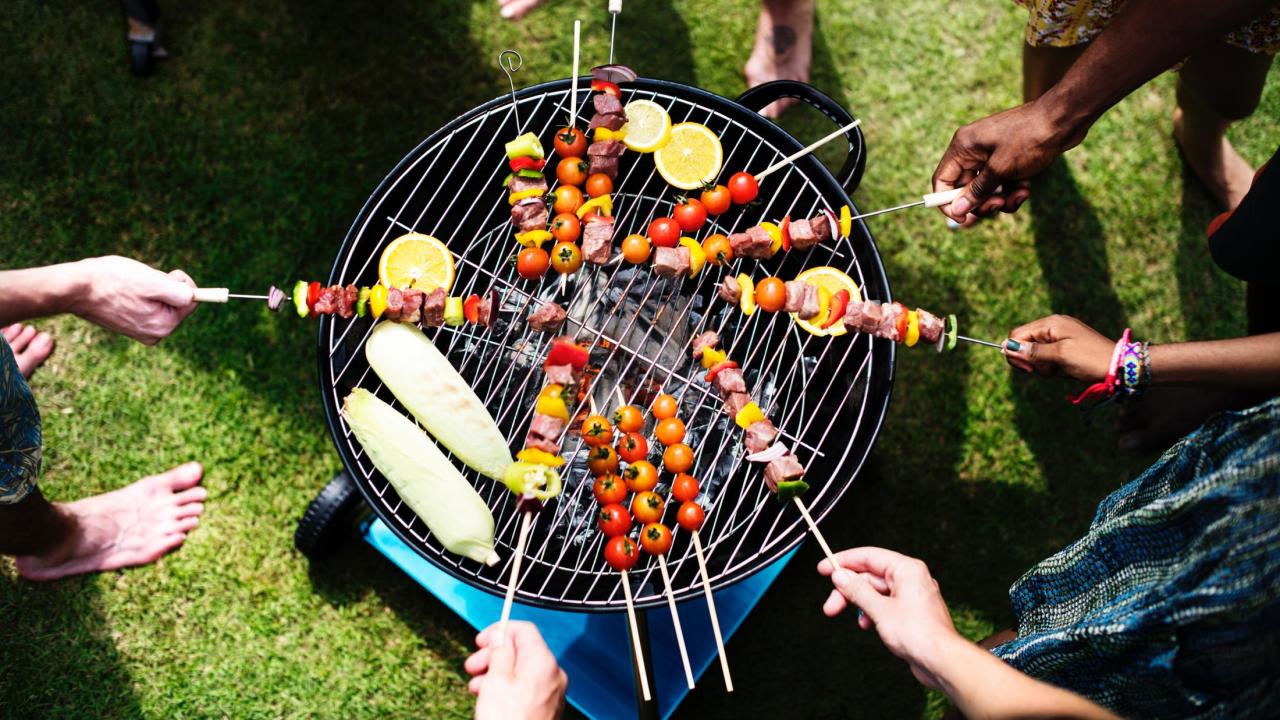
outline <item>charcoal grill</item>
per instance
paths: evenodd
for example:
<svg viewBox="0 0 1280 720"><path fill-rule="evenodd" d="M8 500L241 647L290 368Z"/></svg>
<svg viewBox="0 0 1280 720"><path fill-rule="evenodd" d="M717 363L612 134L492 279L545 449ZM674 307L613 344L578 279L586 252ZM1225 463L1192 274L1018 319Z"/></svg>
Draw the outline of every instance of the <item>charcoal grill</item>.
<svg viewBox="0 0 1280 720"><path fill-rule="evenodd" d="M551 337L531 331L524 319L540 298L557 299L571 315L564 331L592 348L590 399L576 408L579 420L591 401L603 411L616 405L617 389L642 408L659 388L678 397L698 461L693 472L702 482L706 521L701 533L712 587L723 588L769 565L802 541L808 529L794 505L776 502L762 482L762 466L746 462L740 433L690 357L688 339L705 329L718 330L731 357L742 363L751 392L807 468L807 503L815 519L826 517L853 483L879 432L891 393L894 345L854 333L838 338L815 338L797 327L785 313L747 316L715 297L715 286L726 273L791 278L807 267L830 264L849 272L867 298L890 301L890 288L874 242L865 225L857 223L851 237L768 261L740 260L684 280L661 280L645 266L585 264L562 292L554 270L539 283L520 279L510 261L515 246L501 182L507 173L503 142L531 130L550 148L551 134L567 120L571 82L562 80L525 88L511 97L505 95L457 117L410 152L373 192L348 232L329 275L330 284L374 284L381 250L407 231L429 234L446 242L456 258L455 296L497 289L503 298L498 324L488 330L472 325L424 330L484 400L515 451L520 449L537 393L544 383L540 367ZM520 523L515 498L505 487L456 463L494 511L499 564L487 567L446 552L372 465L338 411L350 390L362 386L399 407L364 360L363 345L373 325L367 320L324 317L319 325L319 383L329 428L345 466L372 510L409 546L454 577L494 595L504 593ZM572 432L564 439L564 491L535 519L515 600L547 609L615 612L624 606L618 575L603 562L582 438ZM725 151L721 182L738 169L757 172L801 148L797 140L755 112L779 96L797 96L843 126L853 119L835 101L807 85L785 81L762 86L733 101L684 84L643 78L625 86L623 101L648 98L667 108L673 122L698 121L719 134ZM759 205L731 209L697 234L740 232L766 218L811 217L824 208L839 211L865 168L865 148L860 129L846 136L849 154L837 179L811 154L763 181ZM643 233L652 218L670 213L676 193L655 171L651 156L626 153L614 191L617 240L632 232ZM699 572L688 533L671 523L675 536L668 560L677 601L702 594ZM654 558L644 558L631 574L637 608L658 607L666 600ZM577 107L590 109L588 81L579 85Z"/></svg>

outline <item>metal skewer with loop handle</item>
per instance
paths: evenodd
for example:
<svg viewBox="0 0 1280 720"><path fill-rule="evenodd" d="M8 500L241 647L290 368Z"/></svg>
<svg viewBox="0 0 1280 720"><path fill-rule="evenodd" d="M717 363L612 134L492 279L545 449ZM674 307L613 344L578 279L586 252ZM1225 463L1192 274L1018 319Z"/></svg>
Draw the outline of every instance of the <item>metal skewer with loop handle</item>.
<svg viewBox="0 0 1280 720"><path fill-rule="evenodd" d="M952 190L930 193L922 196L921 200L857 215L852 217L851 220L858 220L910 208L922 206L928 208L934 208L949 205L964 192L965 188L961 187ZM1003 189L999 186L994 193L1000 193Z"/></svg>

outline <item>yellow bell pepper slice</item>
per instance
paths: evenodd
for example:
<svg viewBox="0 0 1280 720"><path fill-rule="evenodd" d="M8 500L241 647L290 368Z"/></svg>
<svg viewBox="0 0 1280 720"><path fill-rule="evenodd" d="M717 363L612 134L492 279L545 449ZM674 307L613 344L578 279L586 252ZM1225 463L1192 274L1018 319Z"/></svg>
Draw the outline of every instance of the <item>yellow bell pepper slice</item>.
<svg viewBox="0 0 1280 720"><path fill-rule="evenodd" d="M516 453L516 459L520 461L530 462L553 467L558 467L564 465L566 461L563 457L535 448L527 448Z"/></svg>
<svg viewBox="0 0 1280 720"><path fill-rule="evenodd" d="M556 397L539 397L536 403L535 410L537 413L560 419L567 422L569 418L568 408L562 398Z"/></svg>
<svg viewBox="0 0 1280 720"><path fill-rule="evenodd" d="M756 402L751 401L742 408L735 417L735 423L744 430L754 423L766 419L764 414Z"/></svg>
<svg viewBox="0 0 1280 720"><path fill-rule="evenodd" d="M454 327L462 325L465 321L464 305L463 298L459 297L447 297L445 305L444 318L445 324Z"/></svg>
<svg viewBox="0 0 1280 720"><path fill-rule="evenodd" d="M525 199L536 197L541 197L544 193L543 189L534 188L509 194L509 205L513 206Z"/></svg>
<svg viewBox="0 0 1280 720"><path fill-rule="evenodd" d="M689 277L696 277L704 266L707 259L707 255L698 241L689 237L681 237L678 242L689 250L691 259Z"/></svg>
<svg viewBox="0 0 1280 720"><path fill-rule="evenodd" d="M775 254L782 248L782 237L781 228L774 223L765 221L758 224L768 234L771 239L771 254Z"/></svg>
<svg viewBox="0 0 1280 720"><path fill-rule="evenodd" d="M751 278L744 274L739 274L736 279L740 288L740 308L743 313L749 316L755 312L757 307L755 301L754 284Z"/></svg>
<svg viewBox="0 0 1280 720"><path fill-rule="evenodd" d="M586 201L577 209L576 214L580 219L593 210L599 210L600 214L606 217L611 217L613 208L610 194L604 194Z"/></svg>
<svg viewBox="0 0 1280 720"><path fill-rule="evenodd" d="M842 237L850 237L852 226L852 215L849 206L846 205L841 208L839 220L839 224L842 235Z"/></svg>
<svg viewBox="0 0 1280 720"><path fill-rule="evenodd" d="M594 142L611 141L622 141L626 135L625 128L616 131L608 129L607 127L597 127L592 138Z"/></svg>
<svg viewBox="0 0 1280 720"><path fill-rule="evenodd" d="M817 315L808 322L820 328L825 323L830 311L831 297L831 293L825 286L818 286L817 288L819 311Z"/></svg>
<svg viewBox="0 0 1280 720"><path fill-rule="evenodd" d="M907 347L911 347L918 343L920 331L918 311L912 310L908 312L908 323L906 335L904 343Z"/></svg>
<svg viewBox="0 0 1280 720"><path fill-rule="evenodd" d="M369 309L375 319L379 319L387 307L388 299L388 289L380 284L376 284L370 289L369 300Z"/></svg>
<svg viewBox="0 0 1280 720"><path fill-rule="evenodd" d="M701 361L703 368L709 370L720 363L727 360L727 352L712 348L708 348L703 350Z"/></svg>
<svg viewBox="0 0 1280 720"><path fill-rule="evenodd" d="M515 238L519 244L525 247L541 247L541 245L553 237L552 233L544 229L536 229L515 234Z"/></svg>

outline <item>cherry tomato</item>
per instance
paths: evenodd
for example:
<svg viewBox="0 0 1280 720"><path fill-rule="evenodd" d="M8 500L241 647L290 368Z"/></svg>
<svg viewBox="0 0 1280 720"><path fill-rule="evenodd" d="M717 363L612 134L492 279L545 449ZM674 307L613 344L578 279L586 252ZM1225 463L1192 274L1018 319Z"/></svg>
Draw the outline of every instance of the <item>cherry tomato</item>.
<svg viewBox="0 0 1280 720"><path fill-rule="evenodd" d="M636 432L628 432L618 441L617 452L619 457L629 463L633 463L644 459L648 453L647 441L644 436Z"/></svg>
<svg viewBox="0 0 1280 720"><path fill-rule="evenodd" d="M583 260L581 252L578 246L572 242L560 241L553 246L550 260L552 267L562 274L570 274L577 271L581 267Z"/></svg>
<svg viewBox="0 0 1280 720"><path fill-rule="evenodd" d="M624 502L629 491L620 476L613 474L605 474L598 477L593 484L593 494L601 506Z"/></svg>
<svg viewBox="0 0 1280 720"><path fill-rule="evenodd" d="M580 221L573 212L566 212L555 215L551 222L551 231L554 238L559 242L575 243L579 238L581 233L581 228Z"/></svg>
<svg viewBox="0 0 1280 720"><path fill-rule="evenodd" d="M663 455L664 465L668 471L675 473L684 473L691 469L694 463L694 454L691 448L687 444L681 443L675 443L666 448Z"/></svg>
<svg viewBox="0 0 1280 720"><path fill-rule="evenodd" d="M686 432L685 424L678 418L672 417L661 420L657 425L655 432L656 436L661 443L668 446L680 442L684 439Z"/></svg>
<svg viewBox="0 0 1280 720"><path fill-rule="evenodd" d="M651 245L649 240L644 236L637 234L631 234L625 238L622 244L622 254L627 261L633 264L641 264L648 260L651 250Z"/></svg>
<svg viewBox="0 0 1280 720"><path fill-rule="evenodd" d="M684 203L676 206L673 213L673 218L682 230L686 232L692 232L701 228L707 220L707 211L700 201L689 197Z"/></svg>
<svg viewBox="0 0 1280 720"><path fill-rule="evenodd" d="M714 265L720 265L725 264L732 260L734 255L732 246L728 239L725 235L717 233L708 236L703 242L703 249L707 257L707 261Z"/></svg>
<svg viewBox="0 0 1280 720"><path fill-rule="evenodd" d="M778 312L785 307L787 296L785 283L777 277L769 277L759 281L755 286L755 302L760 308L769 312Z"/></svg>
<svg viewBox="0 0 1280 720"><path fill-rule="evenodd" d="M611 445L601 445L592 448L588 456L588 466L591 472L598 476L617 472L619 468L619 456Z"/></svg>
<svg viewBox="0 0 1280 720"><path fill-rule="evenodd" d="M654 400L651 406L651 411L656 418L663 420L674 417L678 411L678 404L675 398L668 394L663 393L658 395Z"/></svg>
<svg viewBox="0 0 1280 720"><path fill-rule="evenodd" d="M613 189L613 185L612 180L609 175L602 173L596 173L591 175L586 179L585 188L587 194L593 198L611 193Z"/></svg>
<svg viewBox="0 0 1280 720"><path fill-rule="evenodd" d="M705 517L705 513L702 507L695 502L687 501L682 503L677 512L677 522L679 526L689 531L694 532L698 531L703 524Z"/></svg>
<svg viewBox="0 0 1280 720"><path fill-rule="evenodd" d="M596 414L585 418L582 428L582 436L587 445L594 446L610 443L613 438L613 429L608 420L600 415Z"/></svg>
<svg viewBox="0 0 1280 720"><path fill-rule="evenodd" d="M645 460L640 460L629 464L623 473L623 479L630 491L639 493L653 490L658 482L658 471L653 464Z"/></svg>
<svg viewBox="0 0 1280 720"><path fill-rule="evenodd" d="M586 179L589 166L586 161L578 157L565 157L558 162L556 169L556 176L561 184L574 185L582 185Z"/></svg>
<svg viewBox="0 0 1280 720"><path fill-rule="evenodd" d="M645 491L637 494L631 503L631 512L638 523L652 523L661 520L665 506L665 502L659 495L650 491Z"/></svg>
<svg viewBox="0 0 1280 720"><path fill-rule="evenodd" d="M660 247L672 248L676 247L681 233L679 224L671 217L661 217L652 221L648 230L648 235L655 246Z"/></svg>
<svg viewBox="0 0 1280 720"><path fill-rule="evenodd" d="M694 500L697 496L700 490L698 481L693 476L683 473L678 475L672 483L671 496L676 500L682 502L686 502Z"/></svg>
<svg viewBox="0 0 1280 720"><path fill-rule="evenodd" d="M588 145L586 135L578 128L565 127L556 131L553 143L556 154L566 157L580 157L586 153Z"/></svg>
<svg viewBox="0 0 1280 720"><path fill-rule="evenodd" d="M620 535L610 539L604 547L604 559L613 569L624 572L634 567L639 558L639 550L636 544L631 538L624 535Z"/></svg>
<svg viewBox="0 0 1280 720"><path fill-rule="evenodd" d="M611 504L605 506L598 511L597 518L598 527L606 537L612 537L624 535L630 530L632 523L631 517L626 508L620 504Z"/></svg>
<svg viewBox="0 0 1280 720"><path fill-rule="evenodd" d="M653 555L664 555L670 549L672 542L671 532L666 526L658 522L652 522L644 527L641 532L641 545L645 551Z"/></svg>
<svg viewBox="0 0 1280 720"><path fill-rule="evenodd" d="M521 250L517 258L517 274L527 279L536 279L542 277L548 269L550 258L547 252L537 247L532 247Z"/></svg>
<svg viewBox="0 0 1280 720"><path fill-rule="evenodd" d="M575 213L578 208L583 204L584 198L581 190L575 186L571 185L558 185L554 192L555 199L553 205L554 212L558 214L565 213Z"/></svg>
<svg viewBox="0 0 1280 720"><path fill-rule="evenodd" d="M644 424L643 414L635 405L627 405L619 408L615 411L612 419L614 424L620 431L627 432L636 432L642 429Z"/></svg>
<svg viewBox="0 0 1280 720"><path fill-rule="evenodd" d="M759 190L757 182L754 176L746 172L738 172L731 177L728 184L728 188L733 202L737 204L746 204L757 198Z"/></svg>
<svg viewBox="0 0 1280 720"><path fill-rule="evenodd" d="M721 215L730 208L732 199L729 189L723 185L714 185L713 187L703 190L700 197L700 201L708 213L714 216Z"/></svg>

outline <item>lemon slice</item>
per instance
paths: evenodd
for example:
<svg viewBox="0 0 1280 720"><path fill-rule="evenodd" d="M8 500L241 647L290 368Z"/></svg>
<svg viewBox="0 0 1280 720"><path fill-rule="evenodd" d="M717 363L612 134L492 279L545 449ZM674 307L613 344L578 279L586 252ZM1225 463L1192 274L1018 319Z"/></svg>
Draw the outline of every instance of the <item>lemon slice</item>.
<svg viewBox="0 0 1280 720"><path fill-rule="evenodd" d="M634 151L644 153L654 152L667 144L671 136L671 120L665 109L652 100L636 100L627 104L624 109L628 121L620 131L623 135L620 139L627 148Z"/></svg>
<svg viewBox="0 0 1280 720"><path fill-rule="evenodd" d="M800 319L796 313L791 313L793 319L799 326L813 335L822 336L843 334L843 323L824 329L819 326L826 320L829 309L830 298L841 290L848 290L851 302L860 302L862 298L858 286L847 274L836 268L828 266L820 266L805 270L794 279L818 286L820 295L826 298L827 303L821 303L822 309L818 315L808 320Z"/></svg>
<svg viewBox="0 0 1280 720"><path fill-rule="evenodd" d="M379 263L379 280L384 286L404 289L411 288L427 292L441 286L447 293L452 286L455 276L454 259L446 246L440 240L424 234L410 233L393 240L382 253Z"/></svg>
<svg viewBox="0 0 1280 720"><path fill-rule="evenodd" d="M711 181L719 174L723 160L723 152L719 138L707 127L697 123L688 122L675 125L670 130L670 140L654 154L655 164L658 171L669 184L680 189L694 190Z"/></svg>

